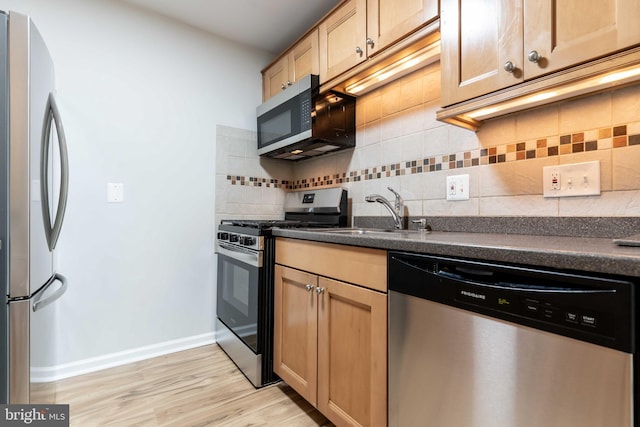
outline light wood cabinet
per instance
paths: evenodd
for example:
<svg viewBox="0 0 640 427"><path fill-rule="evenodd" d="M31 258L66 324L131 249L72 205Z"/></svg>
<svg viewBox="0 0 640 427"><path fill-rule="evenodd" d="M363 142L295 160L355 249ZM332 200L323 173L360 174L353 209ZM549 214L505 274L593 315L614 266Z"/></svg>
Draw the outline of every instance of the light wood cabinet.
<svg viewBox="0 0 640 427"><path fill-rule="evenodd" d="M540 76L551 73L619 51L640 43L640 3L635 0L614 0L602 1L566 0L558 3L544 0L441 0L441 29L442 105L447 106L493 92Z"/></svg>
<svg viewBox="0 0 640 427"><path fill-rule="evenodd" d="M274 63L267 69L263 71L263 101L265 101L288 87L290 82L288 75L288 56L284 56Z"/></svg>
<svg viewBox="0 0 640 427"><path fill-rule="evenodd" d="M440 16L441 21L441 104L445 106L481 95L522 81L522 72L508 73L502 68L509 58L522 58L522 40L523 24L521 0L442 0Z"/></svg>
<svg viewBox="0 0 640 427"><path fill-rule="evenodd" d="M367 59L366 30L366 0L349 0L320 23L319 28L320 68L320 83L331 79L363 61Z"/></svg>
<svg viewBox="0 0 640 427"><path fill-rule="evenodd" d="M337 425L387 426L387 295L372 290L347 284L342 282L320 277L318 285L320 290L325 289L318 297L318 409Z"/></svg>
<svg viewBox="0 0 640 427"><path fill-rule="evenodd" d="M438 0L348 0L319 24L320 68L320 81L323 83L332 79L376 54L422 26L438 17Z"/></svg>
<svg viewBox="0 0 640 427"><path fill-rule="evenodd" d="M640 3L636 0L589 0L566 0L553 2L548 0L524 0L524 74L527 79L562 69L619 51L640 43ZM542 58L536 62L528 57L536 53Z"/></svg>
<svg viewBox="0 0 640 427"><path fill-rule="evenodd" d="M315 291L318 285L318 276L276 264L275 271L274 322L274 371L288 384L310 403L317 405L317 366L318 330L317 297Z"/></svg>
<svg viewBox="0 0 640 427"><path fill-rule="evenodd" d="M276 61L263 71L263 101L265 101L283 90L285 90L291 85L307 74L319 74L319 59L318 36L318 29L316 28L305 37L297 43Z"/></svg>
<svg viewBox="0 0 640 427"><path fill-rule="evenodd" d="M276 245L274 320L274 371L287 383L337 425L385 426L387 422L387 324L386 255L385 251L278 238ZM374 271L384 271L385 292L327 277L334 275L350 275L358 282L369 282L368 274L360 274L366 264ZM356 254L350 257L334 258L350 250ZM328 265L338 268L322 271ZM307 259L310 251L314 252L313 258ZM312 271L302 271L310 265ZM353 262L351 270L345 268Z"/></svg>
<svg viewBox="0 0 640 427"><path fill-rule="evenodd" d="M384 49L425 24L436 19L439 15L437 0L367 0L367 36L373 40L373 46L367 45L369 56Z"/></svg>

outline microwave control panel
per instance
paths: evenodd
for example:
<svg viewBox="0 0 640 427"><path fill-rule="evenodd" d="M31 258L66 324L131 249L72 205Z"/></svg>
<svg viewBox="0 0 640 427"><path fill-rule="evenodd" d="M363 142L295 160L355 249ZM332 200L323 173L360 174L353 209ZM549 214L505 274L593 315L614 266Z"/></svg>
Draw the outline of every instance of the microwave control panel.
<svg viewBox="0 0 640 427"><path fill-rule="evenodd" d="M301 130L307 130L311 129L312 114L311 97L311 91L306 91L300 95L301 121Z"/></svg>

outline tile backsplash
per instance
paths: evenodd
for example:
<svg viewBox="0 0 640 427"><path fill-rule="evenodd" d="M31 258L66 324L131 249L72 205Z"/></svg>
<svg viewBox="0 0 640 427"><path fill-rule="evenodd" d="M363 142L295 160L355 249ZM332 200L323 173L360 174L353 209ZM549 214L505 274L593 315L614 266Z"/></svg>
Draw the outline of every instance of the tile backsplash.
<svg viewBox="0 0 640 427"><path fill-rule="evenodd" d="M261 158L257 154L256 132L247 130L218 125L216 130L215 225L223 219L280 219L282 215L282 208L289 183L293 175L293 164L268 158Z"/></svg>
<svg viewBox="0 0 640 427"><path fill-rule="evenodd" d="M366 194L377 193L390 197L389 186L402 193L409 216L492 216L613 217L640 216L640 86L633 86L487 121L477 133L435 121L435 113L439 107L440 64L434 64L359 98L357 102L357 145L355 149L294 163L256 156L255 132L219 126L217 140L216 214L269 215L277 218L286 191L333 186L348 188L353 216L386 216L383 206L364 202ZM546 199L542 197L542 167L547 166L600 160L602 194L598 196ZM470 174L470 200L447 202L445 192L446 175Z"/></svg>

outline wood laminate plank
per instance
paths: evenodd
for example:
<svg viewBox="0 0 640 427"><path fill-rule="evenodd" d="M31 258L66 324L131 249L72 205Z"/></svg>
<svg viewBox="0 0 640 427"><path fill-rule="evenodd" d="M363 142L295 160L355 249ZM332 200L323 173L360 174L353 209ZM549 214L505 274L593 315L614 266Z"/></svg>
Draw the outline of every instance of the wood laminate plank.
<svg viewBox="0 0 640 427"><path fill-rule="evenodd" d="M75 426L229 426L333 426L330 422L286 384L280 383L256 390L218 346L214 344L63 380L53 383L57 403L70 405L70 425Z"/></svg>

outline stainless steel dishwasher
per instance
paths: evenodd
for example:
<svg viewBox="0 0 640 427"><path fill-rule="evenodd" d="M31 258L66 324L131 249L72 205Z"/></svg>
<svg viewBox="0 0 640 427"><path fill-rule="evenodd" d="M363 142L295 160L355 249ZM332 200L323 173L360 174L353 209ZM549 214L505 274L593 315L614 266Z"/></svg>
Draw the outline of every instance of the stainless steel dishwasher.
<svg viewBox="0 0 640 427"><path fill-rule="evenodd" d="M396 252L389 252L389 426L466 427L638 427L637 401L638 371L636 345L635 289L632 281L623 278L597 277L490 263Z"/></svg>

